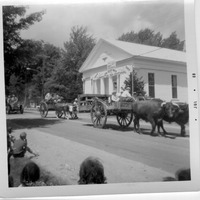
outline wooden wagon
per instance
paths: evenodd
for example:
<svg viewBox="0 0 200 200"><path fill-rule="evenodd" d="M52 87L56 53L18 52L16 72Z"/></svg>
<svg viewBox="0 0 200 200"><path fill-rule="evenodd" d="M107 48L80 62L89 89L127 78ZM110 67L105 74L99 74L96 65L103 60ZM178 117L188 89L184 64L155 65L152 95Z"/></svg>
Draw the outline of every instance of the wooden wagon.
<svg viewBox="0 0 200 200"><path fill-rule="evenodd" d="M133 110L132 108L133 102L124 101L112 102L104 101L100 99L97 97L96 96L93 100L93 103L91 109L91 119L94 127L100 128L104 128L106 124L107 120L108 113L112 113L116 116L118 124L122 127L128 127L131 123L133 119Z"/></svg>
<svg viewBox="0 0 200 200"><path fill-rule="evenodd" d="M40 106L39 111L42 118L48 117L47 116L49 111L55 111L55 113L59 119L60 118L62 117L64 113L63 114L62 109L56 109L56 107L69 107L66 110L68 111L72 119L78 118L76 117L78 116L74 113L77 111L77 107L72 105L71 103L61 102L56 102L52 100L48 101L49 102L45 101L42 101L40 104ZM72 109L70 111L70 107L71 105Z"/></svg>

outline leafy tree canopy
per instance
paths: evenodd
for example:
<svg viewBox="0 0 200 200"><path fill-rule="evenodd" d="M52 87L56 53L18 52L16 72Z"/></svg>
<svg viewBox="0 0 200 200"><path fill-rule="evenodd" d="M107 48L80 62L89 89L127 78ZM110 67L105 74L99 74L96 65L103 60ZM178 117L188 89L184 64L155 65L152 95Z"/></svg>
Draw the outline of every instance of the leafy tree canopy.
<svg viewBox="0 0 200 200"><path fill-rule="evenodd" d="M21 6L3 6L3 26L4 46L4 52L5 54L10 53L20 45L23 40L21 39L20 35L20 31L24 29L27 29L36 22L38 22L42 20L42 16L45 12L44 11L38 12L33 13L27 16L25 16L26 10L27 7Z"/></svg>
<svg viewBox="0 0 200 200"><path fill-rule="evenodd" d="M82 93L82 74L78 72L80 68L92 49L95 45L95 40L92 35L89 35L86 27L79 26L75 26L71 28L71 31L69 40L64 43L64 48L62 62L61 62L59 67L55 68L55 70L52 75L52 79L48 81L48 86L49 90L56 90L59 92L57 93L62 93L61 95L65 97L65 99L70 100L70 101L77 97L77 95Z"/></svg>
<svg viewBox="0 0 200 200"><path fill-rule="evenodd" d="M33 13L27 16L25 16L26 10L28 7L20 6L3 6L3 28L4 50L4 56L5 74L5 78L6 86L10 85L9 84L9 79L12 74L19 74L20 69L17 67L21 64L17 62L20 60L18 56L19 56L18 49L22 45L24 44L24 40L20 37L20 31L26 29L27 29L36 22L38 22L42 20L42 16L45 12L44 11L38 12ZM23 55L22 53L20 57L24 56ZM24 57L26 56L25 54Z"/></svg>
<svg viewBox="0 0 200 200"><path fill-rule="evenodd" d="M184 41L180 41L180 39L178 39L176 32L172 32L168 38L163 38L162 34L159 32L156 33L152 30L148 28L144 29L143 29L136 33L133 31L128 32L121 35L118 39L118 40L130 42L154 46L162 47L171 49L180 50L182 51L184 47Z"/></svg>

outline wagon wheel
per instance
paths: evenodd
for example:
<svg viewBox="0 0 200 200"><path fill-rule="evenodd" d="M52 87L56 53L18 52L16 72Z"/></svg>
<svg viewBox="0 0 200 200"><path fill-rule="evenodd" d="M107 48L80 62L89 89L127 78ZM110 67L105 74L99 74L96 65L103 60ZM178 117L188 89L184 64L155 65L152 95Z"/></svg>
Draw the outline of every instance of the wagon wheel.
<svg viewBox="0 0 200 200"><path fill-rule="evenodd" d="M118 112L116 117L118 122L120 126L124 128L129 126L131 123L133 119L133 112Z"/></svg>
<svg viewBox="0 0 200 200"><path fill-rule="evenodd" d="M103 103L99 101L95 101L91 108L91 119L94 126L94 127L99 128L104 128L105 125L107 120L107 112L106 107Z"/></svg>
<svg viewBox="0 0 200 200"><path fill-rule="evenodd" d="M48 112L48 105L44 102L43 101L40 105L40 113L41 117L45 118L47 116Z"/></svg>

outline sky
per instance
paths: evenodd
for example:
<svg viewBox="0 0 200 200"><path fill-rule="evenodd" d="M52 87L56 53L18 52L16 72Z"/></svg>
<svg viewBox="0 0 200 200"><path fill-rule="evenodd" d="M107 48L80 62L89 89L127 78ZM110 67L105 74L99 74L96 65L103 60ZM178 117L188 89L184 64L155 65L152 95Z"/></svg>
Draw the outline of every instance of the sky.
<svg viewBox="0 0 200 200"><path fill-rule="evenodd" d="M31 25L29 29L21 32L21 37L25 39L43 40L46 42L62 48L64 43L69 40L71 29L74 26L80 26L87 27L88 33L98 40L99 38L110 39L116 39L124 33L132 31L137 32L142 29L149 28L155 31L155 33L160 32L164 38L168 37L175 30L179 39L184 41L185 37L184 16L184 7L183 0L163 1L135 1L120 1L105 3L107 2L91 4L93 3L66 4L62 3L53 4L37 4L35 5L31 4L27 10L26 15L38 11L47 10L43 17L42 21L37 22L33 25Z"/></svg>

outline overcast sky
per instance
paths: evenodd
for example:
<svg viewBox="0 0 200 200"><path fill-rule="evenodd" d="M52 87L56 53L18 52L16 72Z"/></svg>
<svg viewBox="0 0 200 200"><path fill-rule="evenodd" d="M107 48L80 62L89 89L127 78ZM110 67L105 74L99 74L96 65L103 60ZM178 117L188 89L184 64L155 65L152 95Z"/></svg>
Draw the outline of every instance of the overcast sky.
<svg viewBox="0 0 200 200"><path fill-rule="evenodd" d="M175 30L180 40L185 40L184 19L184 7L183 0L174 0L173 3L160 1L153 3L151 1L145 2L137 2L111 3L89 4L80 4L72 5L66 4L44 5L31 5L27 10L27 14L37 11L46 10L46 14L43 15L42 21L36 23L27 30L21 33L22 38L26 39L43 40L56 46L63 47L63 43L67 41L69 38L70 31L73 26L83 26L88 28L88 33L92 35L97 39L102 38L116 39L124 33L131 31L138 31L145 28L149 28L161 33L164 37L168 37Z"/></svg>

